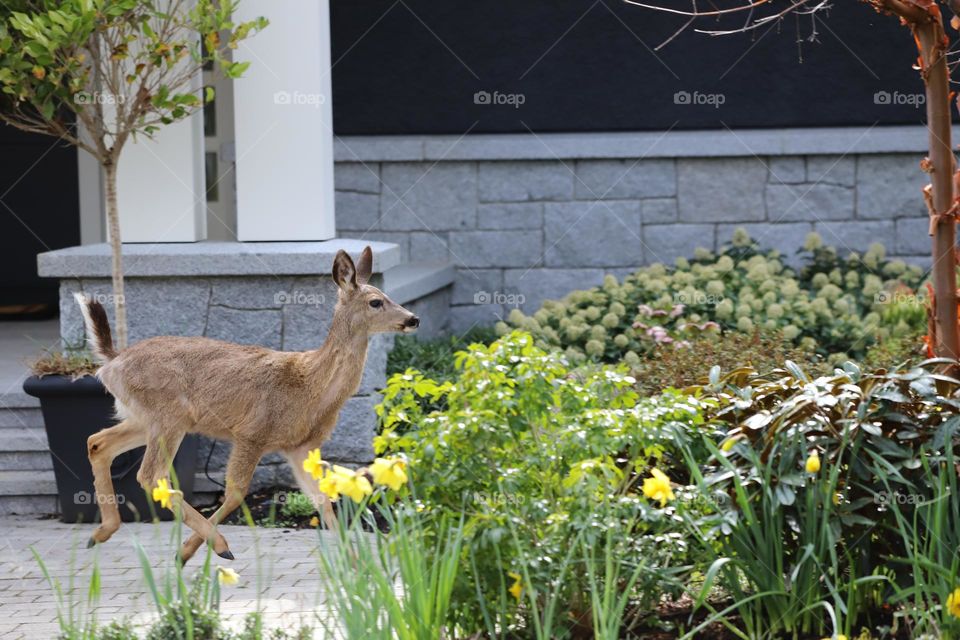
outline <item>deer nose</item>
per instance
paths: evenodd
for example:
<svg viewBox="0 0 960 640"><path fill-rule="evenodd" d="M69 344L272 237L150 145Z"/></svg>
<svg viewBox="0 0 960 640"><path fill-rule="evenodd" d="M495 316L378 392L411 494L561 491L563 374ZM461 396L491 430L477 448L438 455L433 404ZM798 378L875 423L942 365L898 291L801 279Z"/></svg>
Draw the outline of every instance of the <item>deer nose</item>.
<svg viewBox="0 0 960 640"><path fill-rule="evenodd" d="M404 322L404 326L414 328L418 328L420 321L419 317L414 315L410 317Z"/></svg>

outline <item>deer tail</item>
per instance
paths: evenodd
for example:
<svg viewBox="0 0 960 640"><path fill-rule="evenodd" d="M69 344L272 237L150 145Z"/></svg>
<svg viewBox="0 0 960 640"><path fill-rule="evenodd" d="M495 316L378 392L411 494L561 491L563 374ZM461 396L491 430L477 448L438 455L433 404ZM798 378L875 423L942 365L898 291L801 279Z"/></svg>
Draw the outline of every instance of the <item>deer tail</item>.
<svg viewBox="0 0 960 640"><path fill-rule="evenodd" d="M111 330L105 309L101 303L91 299L81 293L75 293L74 297L79 305L84 321L88 343L95 359L101 363L105 363L116 357L117 353L114 347Z"/></svg>

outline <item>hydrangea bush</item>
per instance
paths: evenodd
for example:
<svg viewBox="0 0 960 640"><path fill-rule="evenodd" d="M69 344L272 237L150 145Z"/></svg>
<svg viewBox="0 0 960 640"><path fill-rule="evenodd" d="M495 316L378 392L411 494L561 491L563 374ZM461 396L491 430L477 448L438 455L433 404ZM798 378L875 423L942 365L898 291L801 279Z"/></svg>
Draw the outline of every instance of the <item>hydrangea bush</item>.
<svg viewBox="0 0 960 640"><path fill-rule="evenodd" d="M529 316L516 309L497 328L502 334L514 327L533 333L539 346L563 349L571 361L624 361L632 367L653 350L665 346L686 347L691 336L711 335L726 331L775 331L804 350L830 356L835 361L862 356L868 347L885 338L920 334L925 326L925 309L917 291L924 275L920 269L898 260L886 260L882 245L873 244L863 257L854 252L841 259L833 247L824 247L818 235L809 234L803 250L805 264L798 272L787 266L777 251L762 251L743 229L736 230L731 243L718 254L699 248L692 259L679 258L673 268L659 263L639 269L621 282L609 274L600 287L572 292L560 301L546 301L540 310Z"/></svg>

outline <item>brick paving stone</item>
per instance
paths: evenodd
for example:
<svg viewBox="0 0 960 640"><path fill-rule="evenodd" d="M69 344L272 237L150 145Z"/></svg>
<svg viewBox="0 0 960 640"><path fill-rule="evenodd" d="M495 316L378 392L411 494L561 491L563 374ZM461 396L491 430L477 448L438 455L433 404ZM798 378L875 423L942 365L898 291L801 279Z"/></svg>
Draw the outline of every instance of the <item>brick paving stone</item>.
<svg viewBox="0 0 960 640"><path fill-rule="evenodd" d="M102 625L113 619L128 618L139 628L145 628L155 617L152 598L148 593L135 543L142 545L159 584L171 568L176 548L174 523L124 524L109 542L90 551L84 547L95 525L71 525L52 520L7 516L0 518L0 638L7 640L39 640L58 637L56 598L31 553L31 546L41 556L50 574L67 592L72 579L74 594L67 602L84 602L94 559L100 568L102 596L94 612ZM221 526L221 530L237 559L231 563L214 557L215 565L231 567L241 575L240 585L222 588L221 612L228 627L239 630L246 615L260 608L268 628L296 629L305 625L314 628L314 638L324 638L324 623L333 628L317 563L318 535L326 536L325 545L337 543L334 537L318 531ZM184 573L189 577L203 565L202 551L187 566ZM180 532L181 540L190 532L185 528Z"/></svg>

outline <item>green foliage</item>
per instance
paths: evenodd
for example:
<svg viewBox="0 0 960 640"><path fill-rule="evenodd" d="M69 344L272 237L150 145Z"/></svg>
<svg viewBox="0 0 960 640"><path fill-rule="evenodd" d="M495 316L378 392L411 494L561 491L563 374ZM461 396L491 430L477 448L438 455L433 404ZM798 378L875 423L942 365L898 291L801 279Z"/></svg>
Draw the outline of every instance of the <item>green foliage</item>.
<svg viewBox="0 0 960 640"><path fill-rule="evenodd" d="M475 343L489 345L497 338L495 331L488 327L476 327L461 336L443 337L423 340L415 336L396 336L394 347L388 356L387 365L387 376L402 373L409 369L417 369L427 378L441 382L453 379L457 373L454 364L455 354Z"/></svg>
<svg viewBox="0 0 960 640"><path fill-rule="evenodd" d="M284 493L285 498L280 509L282 516L286 518L302 518L312 516L316 514L316 508L310 498L301 492L297 491Z"/></svg>
<svg viewBox="0 0 960 640"><path fill-rule="evenodd" d="M832 362L862 356L868 347L878 341L902 335L919 336L927 326L922 299L914 293L921 281L921 271L900 261L885 261L882 245L875 245L862 257L854 253L841 260L833 248L822 248L815 233L808 238L807 264L798 274L786 267L776 251L764 252L740 229L718 256L700 249L692 260L680 258L672 269L658 263L638 270L620 282L609 274L601 287L573 292L560 301L548 301L530 317L515 309L509 317L509 324L532 333L541 347L563 349L572 361L625 362L633 367L646 356L662 353L663 346L681 347L705 333L775 331L806 351L832 357ZM501 334L510 330L503 322L497 326Z"/></svg>
<svg viewBox="0 0 960 640"><path fill-rule="evenodd" d="M159 126L184 118L213 96L208 92L199 93L192 84L192 75L206 63L215 63L229 78L239 77L250 63L229 60L229 54L239 43L267 25L263 18L238 25L230 20L237 3L205 0L159 4L142 0L16 0L2 5L0 18L0 116L10 124L38 132L64 136L69 141L84 147L79 136L67 128L65 114L72 112L87 126L96 144L87 148L102 161L120 148L129 133L152 134Z"/></svg>
<svg viewBox="0 0 960 640"><path fill-rule="evenodd" d="M394 512L385 509L379 511L391 529L389 534L377 533L372 541L361 531L359 518L349 525L341 518L336 542L332 544L321 543L320 566L334 614L329 635L354 640L412 640L455 637L448 628L453 602L452 595L457 576L464 537L463 525L442 518L436 531L426 528L410 503L401 503Z"/></svg>
<svg viewBox="0 0 960 640"><path fill-rule="evenodd" d="M736 611L750 635L765 633L851 633L857 624L870 622L868 603L914 582L916 576L890 564L889 558L915 557L914 544L927 539L915 529L900 537L882 533L899 529L923 514L914 507L933 497L937 483L930 471L940 465L944 450L952 457L957 446L958 400L940 393L952 382L933 370L941 361L930 361L906 370L865 374L850 362L828 375L812 379L793 363L764 377L746 366L721 378L714 372L711 387L721 403L715 417L731 426L722 447L710 443L709 459L690 452L685 458L700 493L709 501L708 513L690 526L703 549L720 550L708 576L736 598ZM952 568L957 547L950 542L944 556L924 555ZM906 494L914 497L890 510L890 501ZM813 454L819 462L813 470L805 465Z"/></svg>
<svg viewBox="0 0 960 640"><path fill-rule="evenodd" d="M503 595L510 571L524 576L525 586L544 610L551 610L567 622L587 614L580 601L588 575L579 568L560 580L562 559L582 542L601 552L613 530L617 556L648 559L651 570L643 572L633 596L655 603L686 559L686 543L671 520L688 507L685 498L663 506L639 494L638 488L654 466L670 473L680 469L679 445L690 441L690 434L709 430L702 414L707 401L674 391L654 399L640 399L624 366L572 370L562 354L540 350L529 335L516 332L486 347L478 345L456 355L459 377L441 385L412 372L391 377L379 410L385 426L375 445L378 452L401 453L409 458L415 496L424 518L466 517L467 552L457 585L458 623L472 629L487 616L497 615L491 626L504 629L518 618L531 620L532 606L511 608ZM445 408L424 412L420 397L435 393Z"/></svg>

